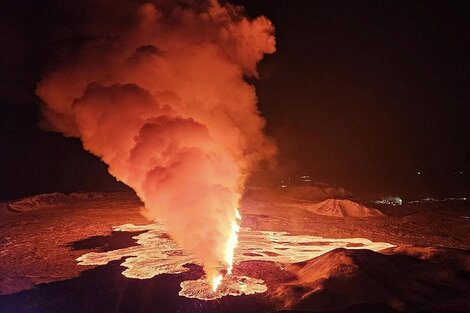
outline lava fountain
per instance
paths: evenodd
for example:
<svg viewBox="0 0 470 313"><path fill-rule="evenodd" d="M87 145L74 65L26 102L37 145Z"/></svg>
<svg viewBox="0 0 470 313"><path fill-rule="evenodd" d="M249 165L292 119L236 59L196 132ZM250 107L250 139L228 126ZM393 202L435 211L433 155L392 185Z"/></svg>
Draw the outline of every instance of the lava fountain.
<svg viewBox="0 0 470 313"><path fill-rule="evenodd" d="M108 165L109 171L115 178L133 188L146 207L141 211L149 220L163 222L177 244L196 257L203 266L208 280L215 290L225 274L231 273L237 237L239 214L237 210L246 179L256 164L275 155L275 147L263 133L264 121L257 110L255 89L243 77L258 77L257 64L265 54L275 52L274 30L270 21L264 17L249 19L243 15L242 7L210 1L160 1L138 4L133 1L123 1L118 7L111 1L89 1L80 35L81 43L65 50L68 54L60 55L55 68L42 78L37 87L36 93L44 102L42 109L42 127L46 130L60 132L66 136L80 138L85 149L97 156Z"/></svg>

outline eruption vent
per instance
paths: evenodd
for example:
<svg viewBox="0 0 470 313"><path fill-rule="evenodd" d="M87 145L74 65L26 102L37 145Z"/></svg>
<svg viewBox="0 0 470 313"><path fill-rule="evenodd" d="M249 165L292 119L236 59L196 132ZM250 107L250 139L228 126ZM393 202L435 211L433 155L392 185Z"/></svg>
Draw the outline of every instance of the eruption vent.
<svg viewBox="0 0 470 313"><path fill-rule="evenodd" d="M204 266L208 280L214 284L221 281L221 269L230 272L238 228L238 205L246 177L257 162L271 157L276 149L263 134L264 121L256 107L255 89L243 79L244 75L257 76L256 66L265 53L272 53L276 50L272 24L264 16L251 20L243 16L241 8L212 1L202 2L160 1L138 5L132 2L116 5L112 2L91 1L86 16L92 17L83 24L85 42L68 55L62 57L60 65L41 80L36 91L44 102L42 124L45 129L60 132L67 136L80 138L85 149L98 156L109 165L109 172L120 181L133 188L145 204L144 215L151 220L160 220L166 224L171 235L181 247L195 255Z"/></svg>

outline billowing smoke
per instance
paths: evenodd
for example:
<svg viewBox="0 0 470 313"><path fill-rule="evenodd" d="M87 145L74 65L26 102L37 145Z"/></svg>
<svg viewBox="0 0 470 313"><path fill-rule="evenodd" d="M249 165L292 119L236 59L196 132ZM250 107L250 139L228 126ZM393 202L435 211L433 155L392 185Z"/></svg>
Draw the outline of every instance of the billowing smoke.
<svg viewBox="0 0 470 313"><path fill-rule="evenodd" d="M91 3L86 15L93 17L83 25L86 32L85 42L61 60L60 65L41 80L36 92L44 102L42 123L45 129L60 132L67 136L80 138L85 149L98 156L109 165L109 173L134 189L145 205L143 213L148 219L165 222L171 235L181 247L194 254L203 264L209 279L213 279L222 267L229 267L238 204L248 174L259 161L273 156L276 148L263 134L264 121L257 110L255 88L244 80L244 76L257 76L257 64L265 54L275 52L275 42L272 23L263 16L252 20L244 16L240 7L209 1L205 2L197 1L161 1L141 4L121 2L118 6L108 1L109 6Z"/></svg>

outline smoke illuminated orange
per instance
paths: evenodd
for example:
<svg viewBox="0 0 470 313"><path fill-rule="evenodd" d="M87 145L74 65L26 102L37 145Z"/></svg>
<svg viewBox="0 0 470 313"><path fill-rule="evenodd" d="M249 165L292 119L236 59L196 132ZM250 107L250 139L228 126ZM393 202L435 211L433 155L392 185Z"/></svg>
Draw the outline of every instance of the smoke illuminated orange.
<svg viewBox="0 0 470 313"><path fill-rule="evenodd" d="M164 222L171 236L181 247L195 256L203 265L208 280L215 286L223 272L231 273L237 237L239 213L233 209L238 207L246 178L259 161L273 156L276 148L263 133L264 121L258 112L254 87L245 81L244 76L257 76L257 64L265 54L276 51L272 24L264 16L251 20L242 15L242 8L211 0L193 9L194 2L170 2L161 8L153 3L138 5L130 1L127 6L119 6L128 17L122 24L111 23L121 13L114 10L90 10L89 39L75 53L61 58L64 62L42 79L37 88L37 93L45 103L43 110L43 128L80 138L85 149L98 156L109 166L109 173L132 188L146 205L142 212L149 220Z"/></svg>

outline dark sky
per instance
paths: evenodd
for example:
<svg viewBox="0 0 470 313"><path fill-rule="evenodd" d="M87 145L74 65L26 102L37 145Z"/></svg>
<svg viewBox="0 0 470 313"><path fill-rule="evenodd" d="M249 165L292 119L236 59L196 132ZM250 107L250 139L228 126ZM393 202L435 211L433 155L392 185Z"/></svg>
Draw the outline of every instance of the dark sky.
<svg viewBox="0 0 470 313"><path fill-rule="evenodd" d="M260 66L261 80L254 82L258 91L260 108L268 123L268 133L274 137L280 150L278 171L270 174L280 176L308 173L316 180L339 184L356 191L389 193L416 190L445 195L460 195L469 191L470 155L470 74L470 7L468 1L337 1L258 0L254 1L233 1L244 5L249 16L266 15L276 26L277 52L263 61ZM87 10L73 10L66 1L32 1L2 1L0 8L1 53L0 62L0 117L0 145L2 149L0 160L0 199L9 199L42 192L88 190L110 190L121 188L106 171L106 167L96 158L83 151L78 140L67 139L58 134L43 132L37 128L39 100L34 94L35 84L48 68L56 52L81 41L77 29Z"/></svg>

